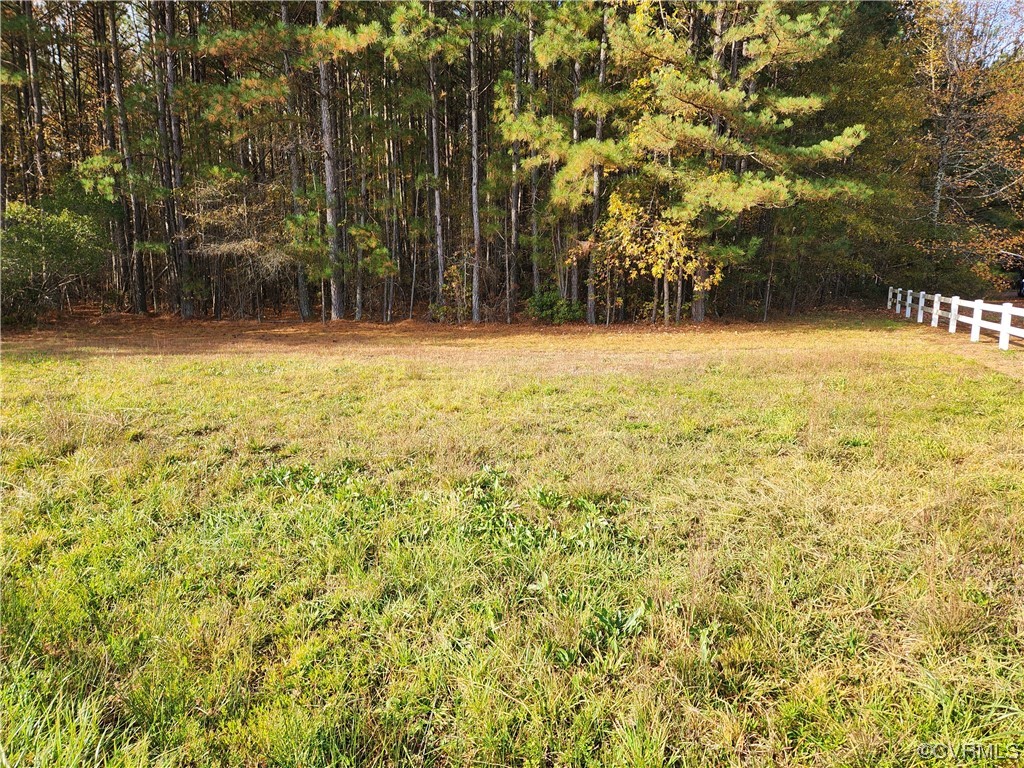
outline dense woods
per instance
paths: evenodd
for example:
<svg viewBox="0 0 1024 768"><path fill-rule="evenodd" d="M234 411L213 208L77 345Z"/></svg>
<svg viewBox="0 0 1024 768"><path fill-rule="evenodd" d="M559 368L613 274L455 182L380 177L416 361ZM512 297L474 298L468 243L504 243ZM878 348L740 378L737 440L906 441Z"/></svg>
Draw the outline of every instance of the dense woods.
<svg viewBox="0 0 1024 768"><path fill-rule="evenodd" d="M522 314L550 321L673 322L726 314L761 319L904 283L948 292L999 281L1024 264L1024 66L1021 7L1011 2L876 3L458 2L30 2L2 2L2 111L3 313L13 321L91 300L111 309L225 319L298 312L303 319L510 321Z"/></svg>

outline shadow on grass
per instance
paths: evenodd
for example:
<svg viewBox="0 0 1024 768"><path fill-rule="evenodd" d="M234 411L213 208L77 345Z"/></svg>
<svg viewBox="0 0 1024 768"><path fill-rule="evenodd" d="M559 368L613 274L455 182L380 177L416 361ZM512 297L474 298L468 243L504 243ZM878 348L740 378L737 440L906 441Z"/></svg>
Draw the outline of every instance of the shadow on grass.
<svg viewBox="0 0 1024 768"><path fill-rule="evenodd" d="M582 324L551 326L527 322L508 325L500 323L455 326L408 320L386 324L347 320L303 323L293 318L269 320L184 321L175 316L144 317L83 312L29 329L17 329L4 333L2 354L18 360L28 358L151 355L232 355L256 353L344 354L348 351L365 354L394 354L422 348L471 348L475 351L527 354L547 344L562 350L616 353L660 353L695 350L714 340L730 338L729 345L776 347L780 339L816 335L831 331L898 331L908 324L880 312L829 312L758 323L735 320L665 326L646 323L588 326Z"/></svg>

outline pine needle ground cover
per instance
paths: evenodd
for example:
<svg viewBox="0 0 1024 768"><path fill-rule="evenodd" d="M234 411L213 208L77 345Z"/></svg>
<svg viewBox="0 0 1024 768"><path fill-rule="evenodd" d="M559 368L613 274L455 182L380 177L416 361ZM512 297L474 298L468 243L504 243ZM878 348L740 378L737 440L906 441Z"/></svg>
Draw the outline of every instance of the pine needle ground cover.
<svg viewBox="0 0 1024 768"><path fill-rule="evenodd" d="M164 334L158 321L13 336L3 354L3 540L0 733L9 764L26 766L615 765L903 765L921 762L919 744L987 745L972 765L999 764L1024 738L1024 352L956 342L940 332L873 317L824 317L812 324L720 327L688 332L402 329L199 324Z"/></svg>

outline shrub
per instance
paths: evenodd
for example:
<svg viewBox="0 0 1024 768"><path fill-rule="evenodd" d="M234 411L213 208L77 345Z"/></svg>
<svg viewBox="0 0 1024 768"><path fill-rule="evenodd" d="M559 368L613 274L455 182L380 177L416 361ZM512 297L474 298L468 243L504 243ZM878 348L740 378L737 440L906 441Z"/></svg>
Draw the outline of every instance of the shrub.
<svg viewBox="0 0 1024 768"><path fill-rule="evenodd" d="M56 213L19 202L10 202L6 208L0 240L3 256L0 266L0 282L2 286L2 303L0 309L5 320L19 322L30 320L44 307L58 305L62 291L78 277L94 275L102 269L104 262L103 240L92 218L64 209Z"/></svg>
<svg viewBox="0 0 1024 768"><path fill-rule="evenodd" d="M526 306L527 315L533 319L556 324L560 324L582 320L584 315L582 304L578 302L573 302L561 296L557 290L553 288L536 293L527 299Z"/></svg>

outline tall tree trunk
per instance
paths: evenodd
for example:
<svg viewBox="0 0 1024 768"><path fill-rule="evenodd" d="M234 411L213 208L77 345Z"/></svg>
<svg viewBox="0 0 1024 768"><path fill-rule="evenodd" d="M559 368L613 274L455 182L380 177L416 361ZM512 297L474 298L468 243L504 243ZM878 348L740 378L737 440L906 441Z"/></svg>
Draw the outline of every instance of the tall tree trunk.
<svg viewBox="0 0 1024 768"><path fill-rule="evenodd" d="M182 138L180 120L175 103L177 56L172 46L175 35L175 21L176 9L172 0L165 0L164 5L165 27L165 50L167 105L170 131L170 147L171 193L173 202L174 226L174 237L178 258L179 283L181 291L181 316L187 320L195 315L191 262L183 214L178 199L183 186L182 173Z"/></svg>
<svg viewBox="0 0 1024 768"><path fill-rule="evenodd" d="M510 226L511 230L506 251L506 322L510 324L512 320L513 305L516 294L517 280L513 275L519 271L517 267L520 219L520 142L514 141L512 151L512 180L510 214ZM522 71L521 61L522 49L520 34L516 33L513 49L513 68L514 72L513 95L513 113L517 119L520 112L520 83Z"/></svg>
<svg viewBox="0 0 1024 768"><path fill-rule="evenodd" d="M674 320L677 325L681 322L681 312L682 311L684 274L682 264L680 264L677 271L676 299Z"/></svg>
<svg viewBox="0 0 1024 768"><path fill-rule="evenodd" d="M444 306L445 302L444 286L445 280L445 259L443 241L443 235L440 166L438 106L437 88L436 56L432 53L429 58L429 84L431 104L431 142L433 174L433 193L435 228L435 237L437 280L437 301L440 306ZM429 13L433 15L433 0L429 4Z"/></svg>
<svg viewBox="0 0 1024 768"><path fill-rule="evenodd" d="M347 161L341 166L341 184L344 189L350 189L355 183L355 164L356 160L354 116L350 65L346 65L344 73L344 88L345 96L335 113L339 147L348 147ZM339 195L339 219L342 223L340 244L346 266L352 261L353 240L350 229L351 218L350 206L347 195ZM338 91L341 91L341 71L337 68L335 73ZM347 126L347 143L342 135L342 125ZM356 314L361 315L361 305L356 301ZM346 289L346 299L348 294Z"/></svg>
<svg viewBox="0 0 1024 768"><path fill-rule="evenodd" d="M669 278L669 271L666 264L666 267L663 272L663 322L666 327L669 327L670 317L670 301Z"/></svg>
<svg viewBox="0 0 1024 768"><path fill-rule="evenodd" d="M114 93L117 104L118 129L120 137L121 156L128 194L130 210L132 240L131 245L131 274L133 311L140 314L146 313L145 261L139 244L144 238L142 228L142 205L135 191L132 156L128 130L127 111L123 89L120 44L117 22L117 5L111 2L107 15L112 61L111 74Z"/></svg>
<svg viewBox="0 0 1024 768"><path fill-rule="evenodd" d="M609 272L606 278L605 312L605 325L609 326L611 321L612 311L612 289L614 274L614 269L609 267Z"/></svg>
<svg viewBox="0 0 1024 768"><path fill-rule="evenodd" d="M75 121L71 132L75 136L79 157L84 155L85 132L82 128L82 117L85 112L84 105L83 86L81 74L81 57L79 44L72 44L70 48L71 81L75 105ZM77 39L79 23L79 15L76 8L69 8L69 27L72 38Z"/></svg>
<svg viewBox="0 0 1024 768"><path fill-rule="evenodd" d="M369 207L369 201L367 175L367 167L371 154L370 149L373 145L372 124L373 115L369 79L363 71L363 100L364 134L365 144L361 144L362 156L359 166L360 182L359 209L358 218L360 229L365 229ZM364 250L361 243L357 243L355 273L356 280L355 293L355 320L362 320L364 307L364 267L363 260Z"/></svg>
<svg viewBox="0 0 1024 768"><path fill-rule="evenodd" d="M66 81L66 69L64 65L65 58L63 54L62 35L55 36L53 48L54 54L50 70L55 73L58 86L59 96L58 102L63 146L70 149L73 142L73 131L71 127L71 118L68 103L68 89Z"/></svg>
<svg viewBox="0 0 1024 768"><path fill-rule="evenodd" d="M44 119L44 113L40 87L40 76L37 52L34 15L33 14L33 0L23 0L23 12L26 18L28 81L32 109L34 136L34 154L36 181L35 187L37 198L42 196L46 173Z"/></svg>
<svg viewBox="0 0 1024 768"><path fill-rule="evenodd" d="M579 257L578 250L574 247L570 252L572 256L570 268L571 301L576 305L579 301ZM581 135L580 131L581 113L579 109L573 108L572 113L572 143L576 146L580 141ZM579 99L581 82L581 62L576 60L573 67L573 104ZM573 213L574 234L578 243L580 234L579 214Z"/></svg>
<svg viewBox="0 0 1024 768"><path fill-rule="evenodd" d="M336 150L334 130L330 101L328 61L321 59L318 64L322 143L323 143L326 219L328 232L331 273L330 279L331 289L331 320L342 319L344 310L342 268L338 245L337 190L336 175ZM324 17L324 0L316 0L316 21L319 26L326 28Z"/></svg>
<svg viewBox="0 0 1024 768"><path fill-rule="evenodd" d="M596 304L595 281L596 277L595 256L595 249L591 247L588 263L587 288L587 304L586 317L589 324L596 324ZM593 181L592 186L593 200L591 226L591 240L596 241L600 214L601 194L602 166L596 162L593 167ZM605 9L602 19L602 30L599 56L598 79L599 87L603 88L606 76L608 10ZM595 138L599 143L603 137L603 127L604 117L602 112L596 116L595 125Z"/></svg>
<svg viewBox="0 0 1024 768"><path fill-rule="evenodd" d="M170 150L167 126L167 103L163 60L164 54L154 52L152 67L152 75L156 85L155 89L157 104L156 118L159 153L158 162L161 184L166 189L170 189L172 185L170 165ZM151 254L150 272L152 283L154 311L159 307L158 280L166 273L170 273L173 279L177 280L177 251L174 233L174 199L169 197L165 199L162 209L163 217L164 239L168 255L167 267L158 274ZM163 26L162 10L157 0L151 0L150 6L151 40L159 40Z"/></svg>
<svg viewBox="0 0 1024 768"><path fill-rule="evenodd" d="M941 214L942 202L946 179L945 178L948 156L946 136L940 137L940 150L936 170L933 188L932 203L929 216L932 226L934 235L939 223Z"/></svg>
<svg viewBox="0 0 1024 768"><path fill-rule="evenodd" d="M390 219L385 234L386 242L392 261L400 271L401 262L401 252L398 228L399 215L398 210L398 186L397 153L393 139L395 129L391 124L393 113L387 97L390 84L385 67L383 80L382 117L382 129L384 140L384 172L387 195L390 203ZM394 285L396 274L390 273L384 276L382 319L384 323L390 323L392 314L392 306L394 294Z"/></svg>
<svg viewBox="0 0 1024 768"><path fill-rule="evenodd" d="M480 229L480 124L479 113L480 107L479 76L477 72L477 60L478 52L476 34L476 0L470 0L472 11L470 22L472 26L469 42L469 89L470 111L470 132L472 136L472 189L471 193L473 213L473 323L480 323L480 254L481 250Z"/></svg>
<svg viewBox="0 0 1024 768"><path fill-rule="evenodd" d="M471 193L474 246L472 273L472 323L481 322L480 298L481 234L479 200L479 107L478 67L477 16L476 0L471 0L471 20L472 28L471 32L469 65L470 73L471 129L471 149L472 173Z"/></svg>
<svg viewBox="0 0 1024 768"><path fill-rule="evenodd" d="M27 129L31 124L29 88L26 84L15 89L15 100L18 156L20 169L21 192L24 200L30 200L32 194L30 185L33 175L34 154L29 148L29 139L27 133ZM12 42L15 68L23 71L27 69L26 56L24 46L16 45ZM1 163L4 167L4 174L10 173L5 164Z"/></svg>
<svg viewBox="0 0 1024 768"><path fill-rule="evenodd" d="M540 288L540 275L538 242L539 232L537 207L538 203L539 169L535 166L531 172L531 258L533 295L539 294ZM532 98L536 90L536 69L533 62L534 32L534 18L531 10L528 31L528 48L527 52L528 80L529 91Z"/></svg>
<svg viewBox="0 0 1024 768"><path fill-rule="evenodd" d="M707 281L709 274L707 267L701 264L697 269L694 278L694 286L693 299L691 309L691 317L694 322L701 323L705 320L707 291L702 285Z"/></svg>
<svg viewBox="0 0 1024 768"><path fill-rule="evenodd" d="M111 155L118 154L118 149L113 117L113 95L111 65L109 54L107 14L105 4L97 2L91 6L93 27L93 38L96 55L97 83L102 106L99 120L100 132L106 149ZM130 217L130 210L123 189L119 189L121 206L125 215L123 218L114 218L111 224L112 241L115 247L112 264L113 289L116 293L122 294L127 290L129 282L130 264L128 253L130 246L125 228L125 220Z"/></svg>
<svg viewBox="0 0 1024 768"><path fill-rule="evenodd" d="M286 105L289 115L296 121L291 130L292 136L287 146L293 215L299 217L302 213L300 202L301 188L301 176L298 147L300 131L298 123L294 92L290 86ZM305 265L300 262L296 265L296 286L298 310L302 321L306 322L312 319L312 311ZM283 64L285 80L291 85L291 73L289 55L286 48L283 55ZM286 0L281 0L280 12L282 25L287 30L289 21Z"/></svg>

